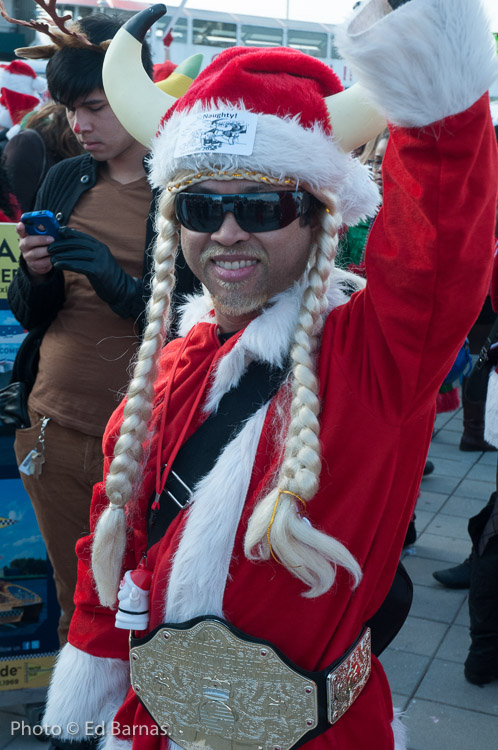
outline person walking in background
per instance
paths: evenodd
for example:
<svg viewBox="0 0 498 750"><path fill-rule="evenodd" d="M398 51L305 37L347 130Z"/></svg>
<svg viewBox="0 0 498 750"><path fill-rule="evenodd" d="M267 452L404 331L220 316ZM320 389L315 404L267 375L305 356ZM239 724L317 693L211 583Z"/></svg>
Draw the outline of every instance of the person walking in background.
<svg viewBox="0 0 498 750"><path fill-rule="evenodd" d="M22 346L39 348L39 364L28 402L31 427L17 431L14 447L24 485L32 502L52 565L61 612L59 635L61 645L65 642L73 609L77 562L74 549L76 541L88 531L88 515L92 488L101 476L103 459L101 445L103 430L127 381L128 366L137 348L144 309L149 293L147 282L151 261L148 250L154 237L155 196L148 184L144 164L147 149L126 132L112 112L102 87L102 68L108 42L122 26L116 18L100 13L86 17L79 22L79 30L92 43L75 44L75 36L64 35L48 50L52 53L46 71L51 98L66 109L68 123L85 154L61 161L49 171L35 199L35 209L51 209L63 227L56 242L53 237L28 236L22 223L19 227L21 258L19 268L8 290L9 303L16 318L30 333ZM184 268L178 292L193 291L193 275ZM41 437L45 448L39 465L30 465ZM143 46L144 66L151 77L152 67L149 49ZM39 55L37 48L25 48L22 54Z"/></svg>
<svg viewBox="0 0 498 750"><path fill-rule="evenodd" d="M471 645L465 662L464 671L466 679L472 683L481 685L498 680L498 465L497 463L496 491L492 493L485 508L469 521L469 532L472 542L472 551L469 568L469 608ZM485 426L484 437L489 444L498 450L498 385L497 342L495 339L487 355L495 362L495 368L490 375L485 406ZM494 312L498 314L498 256L495 251L495 258L490 293L491 302ZM498 200L496 210L496 247L498 251Z"/></svg>
<svg viewBox="0 0 498 750"><path fill-rule="evenodd" d="M462 384L463 430L459 447L461 451L489 452L497 450L496 446L485 439L484 432L485 421L484 416L486 394L484 390L479 399L468 399L465 390L466 378ZM470 352L474 355L478 355L489 333L496 318L496 310L493 306L491 299L488 295L478 317L469 334ZM498 217L495 232L495 238L498 245ZM495 135L498 143L498 124L494 124Z"/></svg>
<svg viewBox="0 0 498 750"><path fill-rule="evenodd" d="M498 449L498 414L497 399L493 397L489 398L489 387L485 379L480 379L479 388L475 388L471 398L466 394L467 378L464 378L462 384L462 401L464 416L464 421L469 429L466 436L464 431L460 445L460 449L469 450L492 451ZM495 228L495 262L490 293L483 308L475 326L481 348L491 331L489 320L493 321L498 313L498 271L496 265L496 261L498 250L498 203L497 201ZM471 576L471 563L474 552L473 548L468 557L461 563L450 568L434 571L433 576L437 581L447 588L464 589L469 587ZM473 449L468 442L466 448L462 448L462 442L472 439ZM484 315L488 322L484 327L478 322ZM491 380L491 392L494 393L495 375ZM496 140L498 145L498 124L494 128ZM489 315L488 306L494 312L494 319ZM495 178L498 184L498 173Z"/></svg>

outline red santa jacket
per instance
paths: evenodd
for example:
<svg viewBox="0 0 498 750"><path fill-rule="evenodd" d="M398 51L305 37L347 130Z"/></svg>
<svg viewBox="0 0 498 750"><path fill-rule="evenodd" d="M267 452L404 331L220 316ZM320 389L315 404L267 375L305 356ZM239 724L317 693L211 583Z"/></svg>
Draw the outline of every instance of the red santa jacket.
<svg viewBox="0 0 498 750"><path fill-rule="evenodd" d="M466 112L454 117L439 137L417 131L394 130L386 157L385 202L372 231L368 256L368 285L347 303L336 305L327 318L320 351L321 435L323 457L319 491L308 506L310 523L338 538L356 556L364 575L356 591L340 568L333 589L316 599L305 598L302 584L276 562L256 563L246 560L242 545L248 517L280 458L275 436L279 396L246 427L246 443L216 466L204 490L204 511L181 511L159 544L149 552L147 566L153 573L150 629L167 620L187 619L198 614L221 614L246 633L271 641L301 667L311 670L322 669L343 653L384 600L391 584L416 498L432 430L436 393L486 295L492 252L490 230L495 192L483 174L497 160L494 136L487 118L488 100L484 97ZM202 302L191 303L188 314L207 320L196 324L176 371L162 460L166 461L209 369L215 376L192 421L187 437L203 418L202 407L209 399L211 408L247 365L249 358L278 361L286 352L297 306L295 289L283 294L277 304L222 346ZM392 748L390 691L382 668L374 657L371 679L351 709L333 728L312 742L316 748ZM127 634L113 629L113 614L98 606L89 569L90 537L79 542L80 569L75 614L68 639L76 649L99 658L127 659ZM145 508L154 489L157 437L152 444L140 492L129 518L133 529L125 567L136 568L145 549ZM116 718L120 739L127 739L133 725L153 725L131 690ZM154 413L156 422L160 415L163 395L181 339L170 343L163 352ZM123 412L121 406L111 418L104 441L107 471ZM164 609L174 554L180 567L175 574L174 608ZM107 502L103 485L96 485L93 502L94 520ZM230 514L235 494L248 485L238 513ZM139 748L156 747L157 737L145 736L134 740ZM478 130L481 153L478 160L471 145ZM206 594L207 577L218 575L215 587ZM421 191L422 180L431 183L431 190ZM442 241L440 226L451 227ZM220 531L228 515L231 527ZM277 320L287 321L279 333Z"/></svg>
<svg viewBox="0 0 498 750"><path fill-rule="evenodd" d="M397 105L399 90L387 91L389 120L396 122L384 161L384 203L372 229L367 252L367 287L345 302L332 278L331 308L321 338L318 369L322 407L321 416L322 469L319 490L306 507L310 523L340 540L360 563L364 576L355 591L348 575L339 567L333 589L315 599L306 598L303 585L275 561L253 563L244 556L243 540L249 516L265 485L271 484L279 459L280 405L285 409L285 388L248 420L198 487L191 507L177 516L162 539L147 554L147 568L153 572L150 630L163 621L182 621L200 614L221 615L246 633L272 642L303 669L321 670L343 654L381 604L390 588L415 502L433 427L436 394L482 304L489 284L496 199L497 148L482 80L471 86L466 77L447 98L436 86L426 110L415 85L410 116L401 115L409 96ZM99 606L90 572L91 536L78 543L79 578L69 639L56 668L44 722L117 722L105 748L121 747L132 740L136 750L157 750L162 746L153 722L129 687L127 633L114 629L114 613ZM162 461L166 462L188 418L187 438L254 359L278 364L286 357L299 303L299 288L283 293L275 303L223 346L217 338L215 324L202 300L189 303L183 328L191 335L174 374L171 367L183 340L174 341L164 349L156 389L154 423L159 421L167 381L174 376ZM371 678L355 703L333 727L309 743L316 750L391 750L405 745L391 725L393 712L388 682L379 661L373 657ZM129 538L124 569L136 568L146 547L145 510L154 488L155 459L158 448L156 434L151 443L141 485L128 512ZM401 52L406 55L407 83L416 75L408 40L427 39L433 21L424 11L427 0L417 0L403 7L399 20L421 8L422 29L402 37ZM105 474L109 466L122 417L122 405L111 418L104 440ZM451 3L452 18L461 19L464 37L475 21L475 5L466 0ZM454 35L447 41L452 53L434 69L454 72L461 44ZM94 489L92 525L107 502L102 483ZM191 411L207 372L212 376L197 409ZM423 128L439 115L447 119ZM383 97L390 81L382 80ZM446 52L438 40L438 54ZM386 40L385 24L379 34Z"/></svg>

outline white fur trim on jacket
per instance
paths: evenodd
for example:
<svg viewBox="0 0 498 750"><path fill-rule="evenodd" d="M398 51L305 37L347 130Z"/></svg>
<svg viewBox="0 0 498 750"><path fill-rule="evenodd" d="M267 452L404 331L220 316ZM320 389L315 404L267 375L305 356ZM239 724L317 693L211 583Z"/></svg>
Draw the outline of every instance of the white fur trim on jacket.
<svg viewBox="0 0 498 750"><path fill-rule="evenodd" d="M488 386L485 409L485 425L484 436L486 441L498 448L498 373L494 370L490 375Z"/></svg>
<svg viewBox="0 0 498 750"><path fill-rule="evenodd" d="M223 395L238 384L248 365L254 361L263 362L276 367L282 367L288 354L292 335L297 322L303 291L303 283L296 282L291 288L275 296L259 316L249 323L242 335L231 351L220 360L215 373L204 408L207 413L215 412ZM203 295L190 296L180 310L179 336L186 336L190 329L199 322L213 321L209 314L212 309L212 302L208 292ZM327 294L328 312L347 301L347 297L339 285L339 272L331 275L331 281Z"/></svg>
<svg viewBox="0 0 498 750"><path fill-rule="evenodd" d="M330 189L338 196L340 212L345 223L354 224L364 217L374 215L380 201L377 187L372 180L368 168L339 149L331 136L326 135L318 123L313 129L304 129L295 118L282 118L274 115L258 114L255 142L252 155L200 153L179 157L174 156L176 143L183 129L188 127L190 120L200 112L213 112L221 109L246 113L242 102L238 107L219 101L208 107L199 102L188 112L175 112L154 141L151 158L150 182L155 187L165 187L183 169L196 173L207 171L257 171L281 181L285 178L292 178L319 197L323 190Z"/></svg>
<svg viewBox="0 0 498 750"><path fill-rule="evenodd" d="M341 53L380 111L385 112L389 122L406 127L421 127L466 110L488 90L498 77L496 46L491 33L489 22L480 0L412 0L391 13L385 14L386 0L370 0L350 21L339 29L336 38Z"/></svg>
<svg viewBox="0 0 498 750"><path fill-rule="evenodd" d="M62 733L57 735L60 739L75 741L89 739L85 732L85 724L89 721L109 727L116 713L123 701L130 684L129 662L118 659L96 657L86 653L67 643L62 649L58 657L49 689L43 723L49 726L62 727ZM68 732L68 728L71 724L79 727L79 731L73 735Z"/></svg>
<svg viewBox="0 0 498 750"><path fill-rule="evenodd" d="M404 714L398 709L394 708L394 714L393 719L391 726L393 732L394 740L394 750L406 750L407 737L407 733L405 725L401 722L401 716Z"/></svg>
<svg viewBox="0 0 498 750"><path fill-rule="evenodd" d="M249 418L237 436L224 449L213 468L196 486L184 531L175 554L166 595L165 622L181 622L203 614L223 615L222 603L235 536L251 479L257 447L268 408L267 403Z"/></svg>

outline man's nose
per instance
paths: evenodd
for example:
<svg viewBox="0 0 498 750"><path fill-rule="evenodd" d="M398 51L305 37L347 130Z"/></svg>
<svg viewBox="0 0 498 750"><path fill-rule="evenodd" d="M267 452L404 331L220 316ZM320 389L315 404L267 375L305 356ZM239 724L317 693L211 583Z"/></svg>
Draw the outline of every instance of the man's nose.
<svg viewBox="0 0 498 750"><path fill-rule="evenodd" d="M229 212L225 214L222 224L217 230L211 234L212 239L222 245L228 246L238 243L236 242L247 241L250 237L250 233L242 229L237 222L233 213Z"/></svg>
<svg viewBox="0 0 498 750"><path fill-rule="evenodd" d="M73 121L73 125L72 129L75 134L80 134L83 132L87 132L91 129L91 125L88 117L84 113L80 112L75 112Z"/></svg>

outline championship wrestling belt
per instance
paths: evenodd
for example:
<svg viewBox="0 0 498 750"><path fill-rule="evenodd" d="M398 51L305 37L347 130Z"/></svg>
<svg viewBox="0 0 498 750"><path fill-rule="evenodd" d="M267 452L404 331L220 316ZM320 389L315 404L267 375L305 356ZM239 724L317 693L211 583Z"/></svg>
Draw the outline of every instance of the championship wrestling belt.
<svg viewBox="0 0 498 750"><path fill-rule="evenodd" d="M276 647L268 642L252 638L219 617L196 617L186 623L161 625L145 637L138 639L130 635L131 684L140 701L164 733L185 750L293 750L329 728L340 718L356 699L369 678L371 665L370 629L366 628L347 653L322 672L308 672L297 667Z"/></svg>

